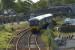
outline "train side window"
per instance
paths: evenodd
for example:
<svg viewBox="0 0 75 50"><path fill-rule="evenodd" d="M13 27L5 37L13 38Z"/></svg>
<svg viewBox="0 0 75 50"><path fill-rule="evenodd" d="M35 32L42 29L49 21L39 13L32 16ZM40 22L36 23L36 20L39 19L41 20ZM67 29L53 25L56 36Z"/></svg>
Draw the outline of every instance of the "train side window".
<svg viewBox="0 0 75 50"><path fill-rule="evenodd" d="M41 25L45 24L46 20L45 22L45 19L42 19L41 23L43 24Z"/></svg>
<svg viewBox="0 0 75 50"><path fill-rule="evenodd" d="M48 17L44 19L46 21L44 22L49 22L49 17Z"/></svg>

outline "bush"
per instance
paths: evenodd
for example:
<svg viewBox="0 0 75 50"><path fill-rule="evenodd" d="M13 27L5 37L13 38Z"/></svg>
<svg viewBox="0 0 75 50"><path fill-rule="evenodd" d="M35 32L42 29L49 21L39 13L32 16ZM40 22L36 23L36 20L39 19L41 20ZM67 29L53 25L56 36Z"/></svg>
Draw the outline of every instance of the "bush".
<svg viewBox="0 0 75 50"><path fill-rule="evenodd" d="M0 48L7 48L7 45L8 47L9 49L11 46L10 44L9 47L8 45L8 41L11 39L12 35L13 34L8 32L2 31L0 31Z"/></svg>
<svg viewBox="0 0 75 50"><path fill-rule="evenodd" d="M0 25L0 31L1 31L6 27L4 25Z"/></svg>
<svg viewBox="0 0 75 50"><path fill-rule="evenodd" d="M8 32L12 32L12 25L5 25L4 30Z"/></svg>

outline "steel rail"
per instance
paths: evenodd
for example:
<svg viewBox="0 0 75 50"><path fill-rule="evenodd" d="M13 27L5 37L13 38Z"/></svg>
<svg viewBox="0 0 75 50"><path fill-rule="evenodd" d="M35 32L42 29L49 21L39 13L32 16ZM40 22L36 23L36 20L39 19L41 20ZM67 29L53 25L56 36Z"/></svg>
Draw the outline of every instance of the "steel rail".
<svg viewBox="0 0 75 50"><path fill-rule="evenodd" d="M37 38L38 38L36 34L35 42L36 40L36 44L39 50L41 50L38 44Z"/></svg>
<svg viewBox="0 0 75 50"><path fill-rule="evenodd" d="M39 50L41 50L38 44L37 37L37 35L35 35L35 39L33 40L35 40L35 44ZM32 33L28 39L29 39L29 43L28 41L29 45L28 43L29 49L30 50L30 40L32 35Z"/></svg>
<svg viewBox="0 0 75 50"><path fill-rule="evenodd" d="M26 33L30 31L30 30L31 29L27 30L24 32L23 33L18 39L16 43L16 50L18 50L18 44L21 39L25 34Z"/></svg>

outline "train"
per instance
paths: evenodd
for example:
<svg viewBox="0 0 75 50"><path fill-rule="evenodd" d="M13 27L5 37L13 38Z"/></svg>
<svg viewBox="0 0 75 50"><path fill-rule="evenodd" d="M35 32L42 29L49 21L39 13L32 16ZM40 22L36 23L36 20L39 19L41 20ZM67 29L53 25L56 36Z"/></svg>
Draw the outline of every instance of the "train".
<svg viewBox="0 0 75 50"><path fill-rule="evenodd" d="M55 22L56 21L52 20L53 16L53 14L49 13L47 14L45 14L34 17L30 18L29 21L32 33L33 31L35 35L37 33L38 34L39 33L41 29L47 29L47 27L49 24L52 28L54 24L55 26ZM53 24L53 25L52 26L52 24Z"/></svg>

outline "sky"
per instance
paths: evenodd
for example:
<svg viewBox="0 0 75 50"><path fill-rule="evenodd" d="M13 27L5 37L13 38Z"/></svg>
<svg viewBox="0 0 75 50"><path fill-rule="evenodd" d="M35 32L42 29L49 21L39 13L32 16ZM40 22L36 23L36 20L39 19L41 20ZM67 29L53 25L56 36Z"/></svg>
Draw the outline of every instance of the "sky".
<svg viewBox="0 0 75 50"><path fill-rule="evenodd" d="M41 0L30 0L35 3Z"/></svg>
<svg viewBox="0 0 75 50"><path fill-rule="evenodd" d="M30 0L34 3L35 3L39 1L41 0ZM18 0L15 0L16 3ZM21 1L26 1L24 0L23 0Z"/></svg>

